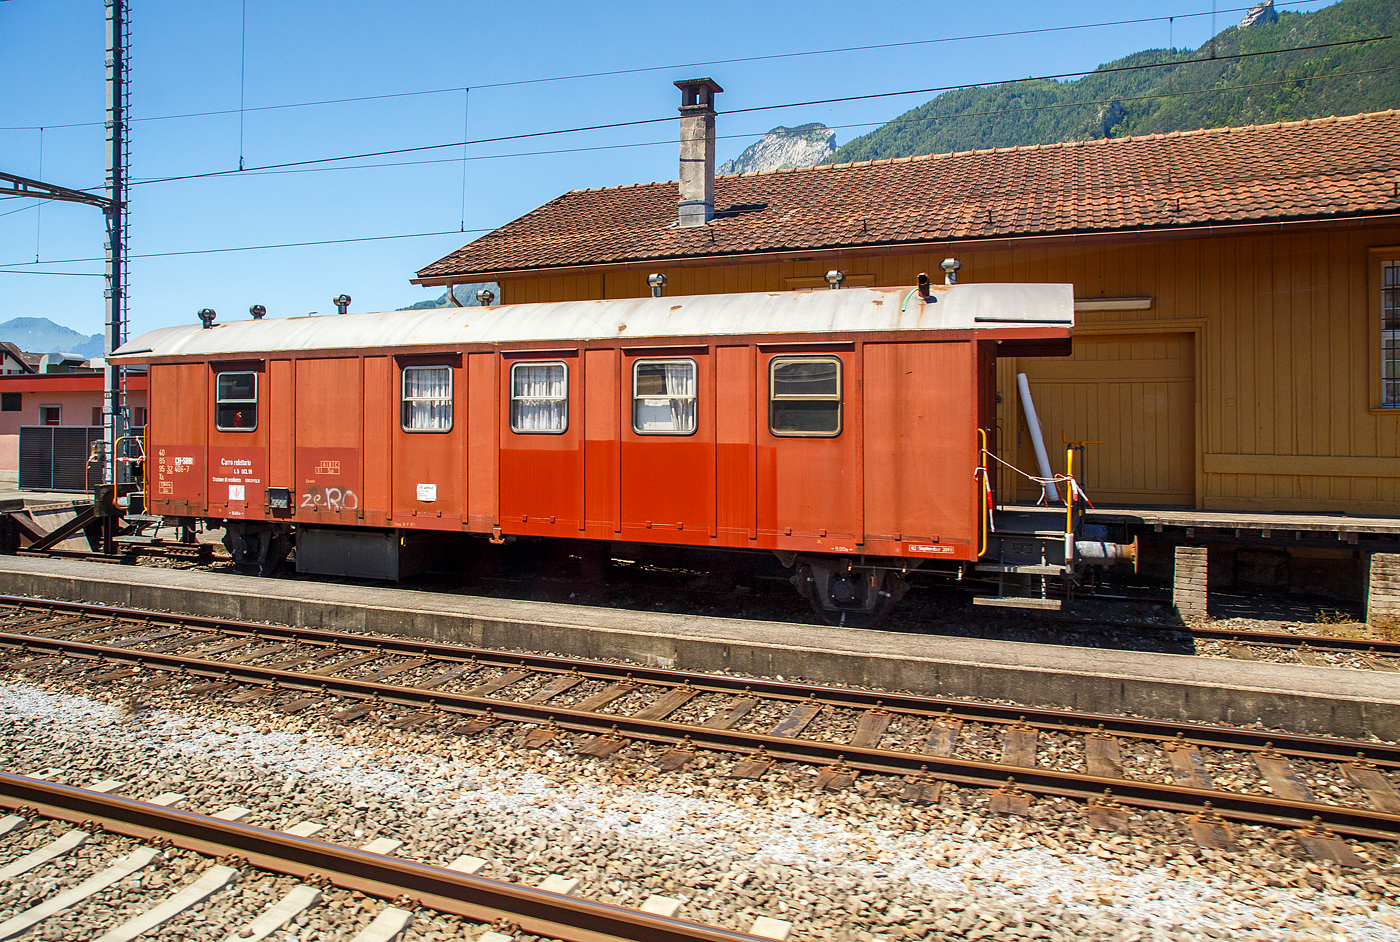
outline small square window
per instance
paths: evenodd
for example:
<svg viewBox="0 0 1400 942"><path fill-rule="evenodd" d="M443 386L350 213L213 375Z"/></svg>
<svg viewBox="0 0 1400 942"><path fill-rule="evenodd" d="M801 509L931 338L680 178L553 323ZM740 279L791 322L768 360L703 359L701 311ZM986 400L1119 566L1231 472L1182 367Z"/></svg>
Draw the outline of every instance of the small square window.
<svg viewBox="0 0 1400 942"><path fill-rule="evenodd" d="M102 407L96 406L91 408L91 420L90 425L96 427L101 427L103 423L103 416Z"/></svg>
<svg viewBox="0 0 1400 942"><path fill-rule="evenodd" d="M452 366L427 366L423 367L404 367L402 375L402 407L401 424L404 431L439 432L449 432L453 426L452 399L453 395Z"/></svg>
<svg viewBox="0 0 1400 942"><path fill-rule="evenodd" d="M687 358L636 360L633 369L633 431L645 435L688 435L696 432L697 412L697 366L695 360Z"/></svg>
<svg viewBox="0 0 1400 942"><path fill-rule="evenodd" d="M59 426L61 423L61 406L53 405L40 406L40 421L43 426Z"/></svg>
<svg viewBox="0 0 1400 942"><path fill-rule="evenodd" d="M791 437L834 437L840 434L842 426L842 407L841 360L834 357L775 357L770 364L770 432L776 436Z"/></svg>
<svg viewBox="0 0 1400 942"><path fill-rule="evenodd" d="M22 410L22 393L16 392L5 392L0 394L0 411L10 412Z"/></svg>
<svg viewBox="0 0 1400 942"><path fill-rule="evenodd" d="M216 407L215 426L218 431L249 432L256 430L258 420L257 373L252 371L216 373Z"/></svg>
<svg viewBox="0 0 1400 942"><path fill-rule="evenodd" d="M559 362L518 362L511 366L511 382L510 425L513 432L524 434L562 434L568 428L568 373L566 364Z"/></svg>

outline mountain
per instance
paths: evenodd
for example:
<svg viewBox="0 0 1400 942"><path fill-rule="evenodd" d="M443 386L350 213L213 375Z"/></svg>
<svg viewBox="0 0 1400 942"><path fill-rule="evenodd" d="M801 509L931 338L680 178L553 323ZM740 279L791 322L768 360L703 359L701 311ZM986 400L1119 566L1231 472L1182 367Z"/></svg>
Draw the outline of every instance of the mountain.
<svg viewBox="0 0 1400 942"><path fill-rule="evenodd" d="M479 306L476 296L478 289L487 288L491 290L499 302L501 292L498 283L477 283L479 284L459 285L453 287L456 297L462 306ZM436 299L420 301L398 310L413 310L442 308L451 306L446 291L440 296Z"/></svg>
<svg viewBox="0 0 1400 942"><path fill-rule="evenodd" d="M1400 39L1325 48L1298 48L1396 34L1400 27L1400 4L1392 0L1343 0L1309 14L1275 10L1271 2L1254 7L1240 24L1224 30L1198 49L1148 49L1099 66L1093 74L1071 81L1028 81L947 92L846 144L822 162L829 163L1296 120L1400 108ZM1281 48L1300 51L1227 58L1244 53L1267 53ZM1159 67L1116 72L1135 65Z"/></svg>
<svg viewBox="0 0 1400 942"><path fill-rule="evenodd" d="M25 352L42 353L60 352L74 354L87 358L100 357L103 353L104 341L103 334L85 335L41 317L19 317L0 324L0 341L13 343Z"/></svg>
<svg viewBox="0 0 1400 942"><path fill-rule="evenodd" d="M717 176L816 165L836 151L835 132L820 123L810 123L794 128L778 127L767 132L762 139L744 150L737 159L726 161L718 169Z"/></svg>

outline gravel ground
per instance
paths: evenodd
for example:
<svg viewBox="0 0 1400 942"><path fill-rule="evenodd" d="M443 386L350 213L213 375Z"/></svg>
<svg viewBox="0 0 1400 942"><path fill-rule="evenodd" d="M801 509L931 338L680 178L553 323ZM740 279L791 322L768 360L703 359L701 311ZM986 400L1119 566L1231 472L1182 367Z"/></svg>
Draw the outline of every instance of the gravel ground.
<svg viewBox="0 0 1400 942"><path fill-rule="evenodd" d="M1130 837L1090 830L1082 807L1069 801L1038 800L1025 818L989 816L984 792L946 787L938 806L914 806L891 799L901 783L865 776L843 793L814 793L809 769L779 764L759 783L724 778L729 760L703 756L682 773L658 773L650 764L658 752L635 744L605 762L570 756L573 740L562 735L541 752L515 748L523 729L505 723L472 740L425 729L408 732L386 729L380 717L340 727L321 706L293 717L277 713L262 701L239 708L179 694L177 684L149 691L133 686L91 687L75 696L73 680L35 675L0 684L0 762L21 773L62 765L70 785L107 777L128 779L137 798L175 790L189 795L185 808L211 812L235 802L255 810L250 823L279 828L305 818L328 824L324 838L354 844L387 835L406 841L400 855L439 864L467 852L492 861L483 875L535 884L551 873L580 878L584 897L633 906L655 892L683 900L682 917L744 930L759 913L794 922L794 939L873 940L984 938L1118 940L1202 938L1400 940L1400 869L1393 844L1353 844L1368 866L1348 871L1311 862L1290 835L1255 826L1235 828L1241 850L1228 855L1198 849L1188 840L1182 818L1159 813L1133 814ZM167 929L170 938L198 937L199 921L262 885L251 877L239 893ZM297 939L333 939L325 905L298 930ZM416 927L415 938L449 939L482 931L458 925ZM10 857L31 834L0 841L0 862ZM1042 735L1042 750L1076 748ZM1261 781L1251 765L1232 774ZM1125 743L1124 758L1131 764L1140 749ZM1233 772L1222 765L1211 772L1227 779ZM999 751L999 738L978 746Z"/></svg>

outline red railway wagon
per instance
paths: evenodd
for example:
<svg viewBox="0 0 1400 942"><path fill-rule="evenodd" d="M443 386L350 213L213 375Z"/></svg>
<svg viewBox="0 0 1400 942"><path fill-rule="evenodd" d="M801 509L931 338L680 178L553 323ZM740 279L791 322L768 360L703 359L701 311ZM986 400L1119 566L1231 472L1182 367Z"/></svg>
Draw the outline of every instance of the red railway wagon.
<svg viewBox="0 0 1400 942"><path fill-rule="evenodd" d="M295 545L298 571L395 579L445 548L443 533L485 539L548 538L770 552L799 573L798 586L833 621L877 617L903 590L908 569L971 564L988 551L982 444L995 441L994 370L997 356L1068 354L1074 303L1070 285L969 284L546 303L256 320L155 330L125 344L114 359L148 365L150 388L145 497L150 513L223 525L234 560L268 571Z"/></svg>

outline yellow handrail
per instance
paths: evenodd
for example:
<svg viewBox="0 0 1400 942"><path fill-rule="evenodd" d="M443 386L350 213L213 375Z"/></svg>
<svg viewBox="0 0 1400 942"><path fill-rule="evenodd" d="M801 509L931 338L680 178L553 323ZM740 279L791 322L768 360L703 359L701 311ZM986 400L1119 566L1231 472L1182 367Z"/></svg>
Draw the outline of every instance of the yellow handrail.
<svg viewBox="0 0 1400 942"><path fill-rule="evenodd" d="M978 558L980 559L987 551L989 535L988 530L991 511L990 502L990 489L985 457L987 453L987 434L985 429L979 427L978 432L980 444L978 477L979 475L979 495L981 507L981 537Z"/></svg>

